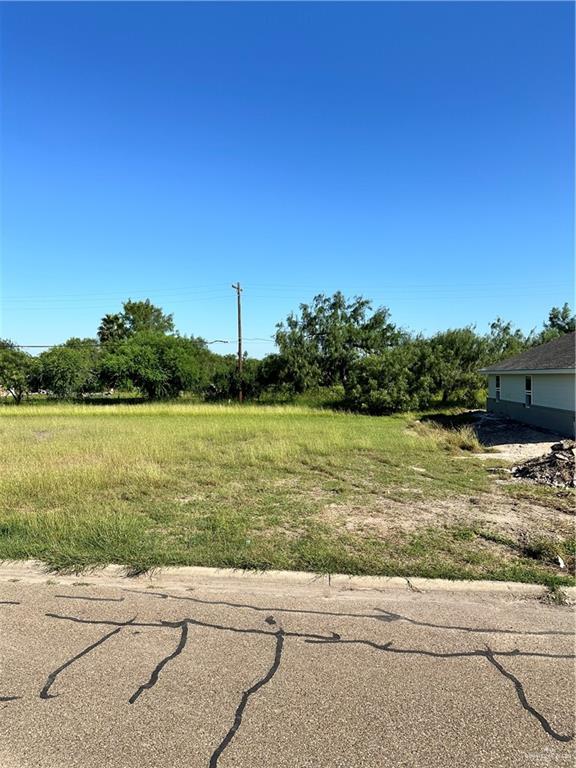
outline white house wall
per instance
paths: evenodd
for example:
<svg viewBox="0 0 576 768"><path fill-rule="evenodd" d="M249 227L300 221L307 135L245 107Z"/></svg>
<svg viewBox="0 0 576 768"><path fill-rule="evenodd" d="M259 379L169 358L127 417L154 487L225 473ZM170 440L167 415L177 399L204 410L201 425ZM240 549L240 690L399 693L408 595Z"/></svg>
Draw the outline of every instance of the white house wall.
<svg viewBox="0 0 576 768"><path fill-rule="evenodd" d="M539 374L533 376L532 380L533 398L532 397L533 404L548 407L575 411L576 402L576 384L574 375L566 374Z"/></svg>
<svg viewBox="0 0 576 768"><path fill-rule="evenodd" d="M500 373L500 399L496 401L496 374L490 374L488 378L488 391L487 410L494 413L566 436L574 437L576 430L575 418L576 392L576 376L572 373L531 373L523 372L514 374L508 373ZM530 407L525 406L525 375L532 375L532 403Z"/></svg>
<svg viewBox="0 0 576 768"><path fill-rule="evenodd" d="M571 374L548 374L532 373L532 404L540 406L574 411L576 407L576 376ZM500 396L501 400L519 403L525 403L525 382L526 374L500 374L501 391ZM496 376L491 374L488 378L488 397L496 399Z"/></svg>
<svg viewBox="0 0 576 768"><path fill-rule="evenodd" d="M501 375L501 400L504 400L513 402L524 403L525 397L525 376L521 375Z"/></svg>

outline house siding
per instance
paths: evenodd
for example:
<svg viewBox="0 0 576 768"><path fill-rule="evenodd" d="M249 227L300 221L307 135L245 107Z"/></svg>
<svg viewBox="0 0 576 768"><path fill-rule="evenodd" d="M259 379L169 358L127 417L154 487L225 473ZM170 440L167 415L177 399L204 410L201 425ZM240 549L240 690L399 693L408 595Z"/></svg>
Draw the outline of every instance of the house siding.
<svg viewBox="0 0 576 768"><path fill-rule="evenodd" d="M576 407L576 376L568 374L539 374L533 376L533 404L540 406L575 411Z"/></svg>
<svg viewBox="0 0 576 768"><path fill-rule="evenodd" d="M530 373L500 373L500 400L496 400L496 374L490 374L488 378L488 393L487 410L494 413L564 435L574 437L575 431L576 389L576 378L574 374L553 374L534 372ZM525 375L532 375L532 404L529 408L525 406Z"/></svg>
<svg viewBox="0 0 576 768"><path fill-rule="evenodd" d="M525 399L525 376L519 375L501 375L501 400L504 400L523 404Z"/></svg>
<svg viewBox="0 0 576 768"><path fill-rule="evenodd" d="M496 414L568 437L575 437L575 416L574 411L557 409L540 406L533 406L527 409L524 404L488 398L487 403L487 410Z"/></svg>
<svg viewBox="0 0 576 768"><path fill-rule="evenodd" d="M527 375L532 375L532 401L533 405L574 411L576 407L576 377L571 374L560 374L534 373L511 374L507 373L499 374L501 387L500 399L507 401L524 404L525 398L525 379ZM496 374L490 374L488 378L488 394L490 398L496 399Z"/></svg>

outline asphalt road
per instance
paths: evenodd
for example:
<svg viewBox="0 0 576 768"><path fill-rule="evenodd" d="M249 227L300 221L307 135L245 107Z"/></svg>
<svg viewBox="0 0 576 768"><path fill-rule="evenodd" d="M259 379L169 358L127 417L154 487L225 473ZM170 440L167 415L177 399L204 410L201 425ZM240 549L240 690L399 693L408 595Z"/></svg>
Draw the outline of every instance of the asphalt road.
<svg viewBox="0 0 576 768"><path fill-rule="evenodd" d="M322 596L305 592L289 595L280 584L265 591L239 586L146 590L127 581L125 586L88 585L89 578L57 583L0 580L0 767L5 768L257 768L344 768L488 766L571 766L574 762L574 623L572 610L500 594L426 594L391 590Z"/></svg>

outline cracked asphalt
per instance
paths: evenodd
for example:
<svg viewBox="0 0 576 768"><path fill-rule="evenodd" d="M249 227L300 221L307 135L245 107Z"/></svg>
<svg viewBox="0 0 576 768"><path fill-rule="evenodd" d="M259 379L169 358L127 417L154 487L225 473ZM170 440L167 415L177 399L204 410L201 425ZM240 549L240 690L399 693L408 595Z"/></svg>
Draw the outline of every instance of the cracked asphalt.
<svg viewBox="0 0 576 768"><path fill-rule="evenodd" d="M491 766L570 766L574 764L574 614L569 607L555 607L501 593L421 593L402 590L339 592L325 596L303 590L284 590L280 583L264 590L246 584L148 589L125 580L125 585L90 584L86 580L0 581L0 765L4 768L254 768L330 768Z"/></svg>

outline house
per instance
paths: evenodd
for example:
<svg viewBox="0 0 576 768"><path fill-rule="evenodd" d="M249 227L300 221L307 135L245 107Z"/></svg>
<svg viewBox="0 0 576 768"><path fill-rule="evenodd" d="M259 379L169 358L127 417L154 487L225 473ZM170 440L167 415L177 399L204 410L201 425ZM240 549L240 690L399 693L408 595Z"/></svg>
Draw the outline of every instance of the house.
<svg viewBox="0 0 576 768"><path fill-rule="evenodd" d="M488 377L488 388L487 411L571 437L575 436L576 377L576 332L571 332L544 344L531 348L521 354L480 370Z"/></svg>

